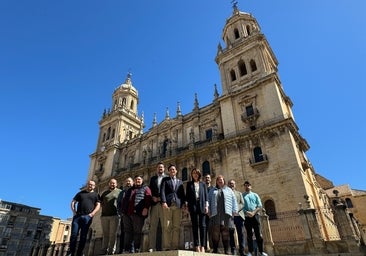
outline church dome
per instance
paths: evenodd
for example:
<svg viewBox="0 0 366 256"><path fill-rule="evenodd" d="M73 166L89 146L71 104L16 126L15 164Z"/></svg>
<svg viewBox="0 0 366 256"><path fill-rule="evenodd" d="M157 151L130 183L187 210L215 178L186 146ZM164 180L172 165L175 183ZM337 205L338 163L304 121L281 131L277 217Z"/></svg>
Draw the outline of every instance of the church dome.
<svg viewBox="0 0 366 256"><path fill-rule="evenodd" d="M138 96L138 92L136 88L132 85L131 74L132 73L128 73L126 80L120 85L116 88L115 92L119 91L120 93L121 91L123 92L131 94L136 96L136 97Z"/></svg>
<svg viewBox="0 0 366 256"><path fill-rule="evenodd" d="M226 47L230 47L235 45L235 43L240 41L243 39L250 37L250 35L260 32L260 27L258 23L252 14L240 11L236 6L234 6L233 13L230 18L228 18L225 25L223 30L222 37L226 45Z"/></svg>

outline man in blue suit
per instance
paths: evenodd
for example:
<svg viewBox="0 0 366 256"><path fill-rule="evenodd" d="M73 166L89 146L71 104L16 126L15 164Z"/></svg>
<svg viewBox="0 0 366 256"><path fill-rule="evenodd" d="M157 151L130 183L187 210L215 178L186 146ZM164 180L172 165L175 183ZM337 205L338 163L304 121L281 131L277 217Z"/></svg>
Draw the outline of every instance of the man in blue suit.
<svg viewBox="0 0 366 256"><path fill-rule="evenodd" d="M171 164L168 168L169 176L162 179L162 181L160 190L161 202L163 210L163 223L162 227L163 231L163 250L179 250L180 233L181 215L181 210L182 206L185 206L185 194L183 184L183 182L176 177L177 171L176 166Z"/></svg>

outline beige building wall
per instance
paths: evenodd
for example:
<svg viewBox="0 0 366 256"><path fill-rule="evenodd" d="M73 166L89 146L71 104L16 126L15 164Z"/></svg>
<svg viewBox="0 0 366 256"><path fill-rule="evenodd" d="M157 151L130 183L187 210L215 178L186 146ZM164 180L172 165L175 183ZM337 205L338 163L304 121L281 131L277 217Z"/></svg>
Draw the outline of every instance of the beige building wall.
<svg viewBox="0 0 366 256"><path fill-rule="evenodd" d="M67 242L69 242L71 233L71 220L62 220L58 218L53 218L52 228L51 232L50 239L51 244L61 244Z"/></svg>
<svg viewBox="0 0 366 256"><path fill-rule="evenodd" d="M326 190L328 196L333 199L340 197L347 207L348 211L353 214L354 217L357 221L361 230L366 233L366 191L353 189L347 184L339 186L334 186Z"/></svg>

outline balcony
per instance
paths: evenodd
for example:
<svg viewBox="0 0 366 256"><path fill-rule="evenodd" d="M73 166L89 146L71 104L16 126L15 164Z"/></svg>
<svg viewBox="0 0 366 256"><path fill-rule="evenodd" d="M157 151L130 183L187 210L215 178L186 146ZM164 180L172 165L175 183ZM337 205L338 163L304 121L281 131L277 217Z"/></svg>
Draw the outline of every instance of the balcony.
<svg viewBox="0 0 366 256"><path fill-rule="evenodd" d="M249 164L253 167L261 165L268 164L268 158L266 154L263 154L259 155L255 157L249 159Z"/></svg>
<svg viewBox="0 0 366 256"><path fill-rule="evenodd" d="M251 125L257 120L260 115L258 110L256 109L251 110L253 111L243 113L241 114L241 118L244 123L247 123Z"/></svg>

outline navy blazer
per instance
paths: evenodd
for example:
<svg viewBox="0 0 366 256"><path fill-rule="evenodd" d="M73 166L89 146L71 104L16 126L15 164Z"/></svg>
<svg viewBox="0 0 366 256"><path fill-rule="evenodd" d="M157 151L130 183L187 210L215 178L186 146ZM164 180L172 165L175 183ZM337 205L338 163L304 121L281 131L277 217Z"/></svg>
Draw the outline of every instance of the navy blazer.
<svg viewBox="0 0 366 256"><path fill-rule="evenodd" d="M187 183L186 192L186 200L188 204L188 208L190 213L196 213L197 211L196 193L195 190L194 181L190 181ZM202 182L199 182L199 204L201 212L202 213L204 213L204 209L207 204L208 206L208 193L206 184Z"/></svg>
<svg viewBox="0 0 366 256"><path fill-rule="evenodd" d="M161 184L160 191L161 203L166 203L170 207L174 200L178 208L180 208L183 206L185 199L185 194L184 189L183 182L177 178L176 179L176 185L174 189L174 187L172 179L169 175L168 177L164 177Z"/></svg>

